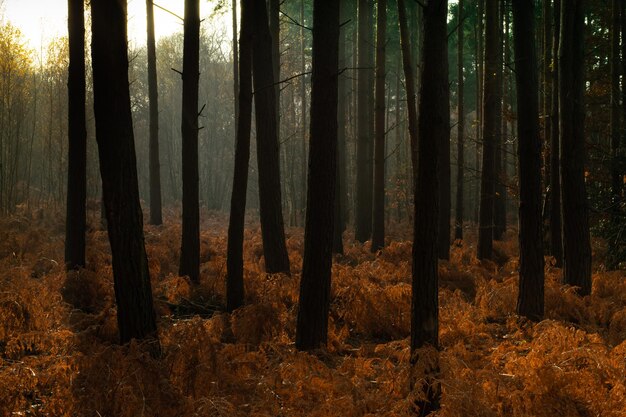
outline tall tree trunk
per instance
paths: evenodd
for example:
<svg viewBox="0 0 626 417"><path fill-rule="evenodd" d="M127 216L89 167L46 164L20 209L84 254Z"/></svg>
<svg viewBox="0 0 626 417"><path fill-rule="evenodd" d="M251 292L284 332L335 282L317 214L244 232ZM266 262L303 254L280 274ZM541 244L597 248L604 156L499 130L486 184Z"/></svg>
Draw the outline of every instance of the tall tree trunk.
<svg viewBox="0 0 626 417"><path fill-rule="evenodd" d="M301 0L300 7L300 19L301 23L300 30L300 70L301 74L300 78L301 120L301 170L300 211L302 217L304 220L306 205L307 168L307 102L305 76L306 69L305 48L304 4L306 0Z"/></svg>
<svg viewBox="0 0 626 417"><path fill-rule="evenodd" d="M309 166L304 258L301 282L296 335L296 347L300 350L307 350L316 348L326 344L327 339L331 276L335 181L336 171L338 69L339 19L339 2L322 0L314 0L313 20L313 53Z"/></svg>
<svg viewBox="0 0 626 417"><path fill-rule="evenodd" d="M238 73L239 73L238 112L236 135L234 170L234 176L232 190L228 233L227 256L227 311L231 312L242 305L244 301L243 258L243 250L245 215L250 153L250 140L252 109L252 21L254 13L254 0L242 0L241 5L241 12L240 55Z"/></svg>
<svg viewBox="0 0 626 417"><path fill-rule="evenodd" d="M284 226L281 203L281 189L279 148L276 111L276 99L274 85L274 73L272 55L272 40L268 25L267 11L265 1L256 1L254 13L254 30L252 63L257 141L257 159L259 182L259 194L261 226L266 272L271 273L290 273L289 260L285 242Z"/></svg>
<svg viewBox="0 0 626 417"><path fill-rule="evenodd" d="M587 200L584 174L585 152L584 129L584 119L585 115L584 102L585 79L584 74L584 9L582 0L561 0L561 31L559 53L559 87L560 145L560 152L562 211L564 254L564 283L578 287L579 294L588 295L591 291L591 252Z"/></svg>
<svg viewBox="0 0 626 417"><path fill-rule="evenodd" d="M280 43L280 21L279 17L280 13L280 0L268 0L267 5L268 5L269 21L269 29L272 42L272 62L273 66L276 112L276 128L279 144L280 142L280 121L281 117L280 112Z"/></svg>
<svg viewBox="0 0 626 417"><path fill-rule="evenodd" d="M551 117L550 163L551 167L550 172L550 192L551 196L550 205L550 244L551 254L555 260L555 266L561 268L563 265L563 251L562 234L561 211L561 185L560 170L559 115L559 83L558 56L560 33L560 0L554 0L553 24L552 63L552 87Z"/></svg>
<svg viewBox="0 0 626 417"><path fill-rule="evenodd" d="M541 178L542 148L539 125L537 60L534 39L534 0L513 0L514 44L515 51L518 121L518 150L520 195L519 214L520 226L519 231L520 265L519 294L517 306L517 313L532 320L541 320L544 313L544 268L541 206L542 200Z"/></svg>
<svg viewBox="0 0 626 417"><path fill-rule="evenodd" d="M237 6L238 0L232 0L232 45L233 67L233 81L234 101L235 123L236 128L237 128L239 116L239 52L237 37L238 33Z"/></svg>
<svg viewBox="0 0 626 417"><path fill-rule="evenodd" d="M359 32L358 37L358 119L356 187L355 239L363 243L371 237L373 192L373 154L371 121L372 93L373 78L372 73L373 62L372 58L373 42L372 38L373 18L373 3L368 0L359 0L358 17Z"/></svg>
<svg viewBox="0 0 626 417"><path fill-rule="evenodd" d="M149 171L150 180L149 182L150 196L150 224L154 225L158 225L162 224L162 204L160 172L159 151L159 124L158 89L156 63L156 54L154 24L153 4L153 0L146 0L147 18L147 50L148 72L149 102Z"/></svg>
<svg viewBox="0 0 626 417"><path fill-rule="evenodd" d="M506 192L504 181L503 161L502 156L504 145L502 138L502 130L503 88L503 64L502 59L503 37L508 36L508 32L504 32L503 23L505 14L506 0L499 0L500 13L498 19L498 33L502 36L499 41L498 46L499 49L498 54L499 59L497 76L497 89L496 91L498 103L495 126L495 139L494 154L495 176L494 211L494 227L493 234L494 240L502 240L505 231L506 221L505 199L503 198Z"/></svg>
<svg viewBox="0 0 626 417"><path fill-rule="evenodd" d="M85 62L85 41L84 0L68 0L68 25L70 57L69 62L68 79L68 168L65 257L66 268L72 269L85 266L86 193L86 148L87 140L85 103L86 99Z"/></svg>
<svg viewBox="0 0 626 417"><path fill-rule="evenodd" d="M387 0L378 0L377 5L376 65L375 90L375 134L374 173L373 217L371 251L376 252L384 247L385 231L385 122L385 82L386 40Z"/></svg>
<svg viewBox="0 0 626 417"><path fill-rule="evenodd" d="M500 217L501 221L500 226L503 235L506 231L507 227L508 203L508 187L507 183L508 175L508 156L509 152L508 147L508 121L507 119L509 106L513 99L509 85L509 78L510 74L507 68L510 63L510 15L506 6L508 3L504 0L504 32L505 36L503 44L504 51L503 55L504 59L502 78L502 99L500 142L501 165L499 182L500 186Z"/></svg>
<svg viewBox="0 0 626 417"><path fill-rule="evenodd" d="M198 282L200 262L199 219L199 184L198 161L198 96L199 74L199 41L200 29L199 0L185 0L184 32L182 88L183 92L182 103L182 171L183 176L182 221L182 241L179 274L183 276L189 276L192 282Z"/></svg>
<svg viewBox="0 0 626 417"><path fill-rule="evenodd" d="M463 203L464 187L464 144L465 124L464 101L464 77L463 70L464 66L463 53L464 34L463 15L464 0L459 0L458 5L458 14L457 18L458 22L457 35L457 76L458 80L457 89L457 110L458 114L457 137L457 179L455 221L455 239L463 239L463 212L464 207Z"/></svg>
<svg viewBox="0 0 626 417"><path fill-rule="evenodd" d="M436 157L443 141L449 140L450 121L448 71L447 27L447 0L430 0L424 10L424 26L423 67L420 99L419 124L419 154L418 173L414 197L415 210L412 276L411 348L413 352L426 345L438 346L438 267L437 254L439 206L439 199L432 197L438 195L439 182L438 165L442 161ZM419 401L420 415L426 415L439 408L440 390L436 381L436 375L429 375L424 390L426 397L425 401ZM438 365L429 371L437 373Z"/></svg>
<svg viewBox="0 0 626 417"><path fill-rule="evenodd" d="M102 185L112 257L115 296L117 304L117 316L121 343L125 343L134 338L157 338L157 333L148 266L144 243L142 212L140 207L128 77L127 33L126 24L126 1L117 1L92 0L91 4L92 14L92 56L94 95L94 108ZM153 352L158 351L158 343L155 343Z"/></svg>
<svg viewBox="0 0 626 417"><path fill-rule="evenodd" d="M405 0L397 0L400 32L402 55L402 63L405 80L405 84L407 101L408 126L410 142L410 149L412 168L412 174L411 184L413 184L417 174L418 160L417 162L418 132L418 126L415 84L415 77L412 64L413 60L410 35L408 30L405 4Z"/></svg>
<svg viewBox="0 0 626 417"><path fill-rule="evenodd" d="M499 72L501 72L501 54L498 18L498 1L488 1L485 16L486 25L485 36L485 63L483 100L484 106L483 131L483 149L480 204L479 230L477 255L480 260L492 258L494 223L495 179L495 154L498 117L501 108L498 94Z"/></svg>
<svg viewBox="0 0 626 417"><path fill-rule="evenodd" d="M484 20L485 0L477 0L478 25L477 26L477 49L476 53L477 59L477 107L477 134L475 144L475 152L474 159L476 180L474 200L475 202L475 210L474 217L477 224L480 224L480 208L481 166L481 146L484 135L483 131L484 111L484 104L483 100L484 96Z"/></svg>

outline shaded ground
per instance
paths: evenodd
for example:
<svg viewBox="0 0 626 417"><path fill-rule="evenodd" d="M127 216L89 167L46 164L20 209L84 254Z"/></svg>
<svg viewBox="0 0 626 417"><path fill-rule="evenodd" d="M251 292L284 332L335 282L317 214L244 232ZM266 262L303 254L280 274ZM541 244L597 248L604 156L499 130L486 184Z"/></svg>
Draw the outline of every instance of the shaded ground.
<svg viewBox="0 0 626 417"><path fill-rule="evenodd" d="M176 276L180 229L172 212L163 227L146 226L146 240L164 357L155 361L141 344L115 346L117 333L108 242L96 213L91 213L87 270L66 276L62 268L64 217L18 216L0 221L0 416L320 416L409 415L415 395L410 389L410 380L419 382L424 363L409 367L410 295L410 247L404 227L390 227L398 239L378 255L369 254L369 248L346 239L346 254L334 259L329 349L309 354L296 352L293 345L303 244L301 230L288 230L288 245L292 266L292 277L264 274L259 225L250 224L246 233L245 262L246 306L231 315L220 312L225 288L226 218L203 215L201 284L193 289L187 280ZM623 272L595 273L593 295L582 299L560 284L560 271L547 267L546 320L538 324L524 323L514 315L517 287L515 234L511 232L497 247L499 264L476 261L472 235L463 246L453 246L451 262L440 264L441 352L421 351L422 362L439 356L443 392L441 416L626 416L626 278Z"/></svg>

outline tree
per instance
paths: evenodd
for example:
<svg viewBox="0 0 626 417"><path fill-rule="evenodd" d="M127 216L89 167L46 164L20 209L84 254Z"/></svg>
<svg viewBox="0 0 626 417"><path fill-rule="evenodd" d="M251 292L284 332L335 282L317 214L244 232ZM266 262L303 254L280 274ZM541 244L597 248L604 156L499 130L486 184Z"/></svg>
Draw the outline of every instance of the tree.
<svg viewBox="0 0 626 417"><path fill-rule="evenodd" d="M372 225L373 169L372 122L372 94L373 76L371 68L373 67L373 38L373 24L372 20L373 12L373 3L368 0L359 0L358 7L358 80L357 130L356 195L355 218L355 239L363 243L370 238Z"/></svg>
<svg viewBox="0 0 626 417"><path fill-rule="evenodd" d="M552 92L551 113L550 158L550 218L549 222L550 236L550 252L555 260L555 266L561 268L563 265L563 251L562 234L561 211L561 179L560 175L559 110L559 85L558 54L560 34L560 0L554 0L553 24L552 61Z"/></svg>
<svg viewBox="0 0 626 417"><path fill-rule="evenodd" d="M463 216L464 208L463 201L464 189L463 184L465 180L464 175L464 143L465 125L464 102L463 48L464 35L463 18L463 12L464 0L459 0L458 4L457 53L458 66L457 69L458 74L457 97L458 124L457 127L457 181L456 198L455 221L455 239L463 239Z"/></svg>
<svg viewBox="0 0 626 417"><path fill-rule="evenodd" d="M158 119L159 115L158 100L158 90L156 66L156 54L154 24L154 9L152 0L146 0L147 16L147 50L148 72L150 127L149 154L150 192L150 224L157 225L162 224L162 204L159 155L159 128Z"/></svg>
<svg viewBox="0 0 626 417"><path fill-rule="evenodd" d="M68 152L68 169L65 256L66 266L71 269L85 266L86 195L86 169L87 149L86 112L85 108L86 94L85 67L85 45L84 0L68 0L68 27L70 56L68 74L68 137L69 141Z"/></svg>
<svg viewBox="0 0 626 417"><path fill-rule="evenodd" d="M230 211L228 234L227 259L227 310L231 312L242 305L244 300L243 259L244 226L250 150L250 138L252 111L252 25L254 2L250 0L242 0L241 5L241 26L239 52L239 82L235 155L234 175Z"/></svg>
<svg viewBox="0 0 626 417"><path fill-rule="evenodd" d="M304 257L300 291L296 336L296 347L300 350L307 350L323 346L327 341L328 317L330 302L330 293L334 212L334 197L336 177L338 70L339 18L339 2L322 0L315 0L313 14L313 55L309 163Z"/></svg>
<svg viewBox="0 0 626 417"><path fill-rule="evenodd" d="M499 53L499 61L496 74L497 82L496 98L498 102L497 113L496 113L494 157L495 172L494 179L495 184L494 201L494 218L493 239L501 241L506 230L506 187L504 181L505 175L504 171L503 156L504 145L502 128L503 114L502 110L504 105L503 70L503 37L509 38L508 25L503 25L505 19L508 21L508 11L506 8L507 0L500 0L500 11L498 19L498 32L501 37L498 43Z"/></svg>
<svg viewBox="0 0 626 417"><path fill-rule="evenodd" d="M377 13L376 58L375 83L375 140L374 163L373 217L371 251L376 252L384 247L385 231L385 117L385 84L386 36L387 4L386 0L379 0L377 4Z"/></svg>
<svg viewBox="0 0 626 417"><path fill-rule="evenodd" d="M182 77L183 81L182 114L182 162L183 178L182 241L179 272L181 276L188 275L192 282L198 282L200 265L199 210L198 138L198 95L199 73L199 41L200 29L199 0L185 0L183 63Z"/></svg>
<svg viewBox="0 0 626 417"><path fill-rule="evenodd" d="M289 260L285 242L284 226L281 203L280 166L276 109L275 82L272 55L272 39L269 30L267 8L264 1L255 1L255 7L253 25L254 36L253 41L252 65L257 139L257 153L259 184L260 216L266 271L270 273L290 273Z"/></svg>
<svg viewBox="0 0 626 417"><path fill-rule="evenodd" d="M516 0L512 2L513 8L515 68L517 93L519 182L520 191L519 218L520 274L517 313L533 320L541 320L544 312L544 267L541 204L542 197L541 178L541 163L542 147L539 132L538 85L537 62L535 46L534 0Z"/></svg>
<svg viewBox="0 0 626 417"><path fill-rule="evenodd" d="M486 3L485 18L485 68L484 77L482 134L483 150L480 198L479 217L479 229L477 255L479 259L490 259L492 255L493 243L495 187L495 149L500 107L500 97L498 96L499 82L498 74L501 70L501 50L500 46L498 2L494 0Z"/></svg>
<svg viewBox="0 0 626 417"><path fill-rule="evenodd" d="M426 345L438 347L438 257L437 246L438 238L439 198L432 198L439 193L439 173L438 166L442 161L438 156L443 142L449 140L450 120L448 71L447 24L447 0L430 0L424 10L424 28L423 65L419 114L419 154L418 173L414 197L415 216L414 225L414 238L412 254L412 304L411 327L411 350L414 351ZM439 408L440 391L433 379L428 381L426 390L427 400L419 403L421 415L426 415L431 411Z"/></svg>
<svg viewBox="0 0 626 417"><path fill-rule="evenodd" d="M579 287L578 294L587 295L591 293L591 254L587 200L585 184L584 101L585 80L584 75L584 9L582 0L561 0L561 29L559 52L559 93L560 155L563 240L564 254L564 283Z"/></svg>
<svg viewBox="0 0 626 417"><path fill-rule="evenodd" d="M129 90L126 17L127 6L125 1L92 0L91 4L92 12L92 56L94 95L94 108L103 194L112 259L115 295L117 304L117 316L121 342L125 343L134 338L157 338L157 333L148 266L144 243L142 213L139 198L135 151Z"/></svg>

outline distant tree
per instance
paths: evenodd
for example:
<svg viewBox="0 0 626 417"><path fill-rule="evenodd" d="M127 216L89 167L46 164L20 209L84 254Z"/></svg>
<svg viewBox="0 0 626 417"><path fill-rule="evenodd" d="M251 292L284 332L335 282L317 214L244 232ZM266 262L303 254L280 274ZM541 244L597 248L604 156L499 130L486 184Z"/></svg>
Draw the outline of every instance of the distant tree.
<svg viewBox="0 0 626 417"><path fill-rule="evenodd" d="M86 171L87 149L86 111L85 107L86 97L85 62L85 45L84 0L68 0L68 20L69 50L70 56L68 74L68 136L69 142L68 151L67 198L65 256L66 266L71 269L85 266L86 195L86 188L87 176Z"/></svg>
<svg viewBox="0 0 626 417"><path fill-rule="evenodd" d="M463 185L465 181L464 174L464 147L465 125L464 100L464 72L463 64L464 60L463 53L464 34L463 15L464 0L459 0L458 4L457 15L458 24L457 33L457 76L458 80L457 89L457 108L458 114L457 137L457 181L456 198L455 221L455 239L463 239L463 227L464 205L463 203L464 189Z"/></svg>
<svg viewBox="0 0 626 417"><path fill-rule="evenodd" d="M477 255L479 259L488 259L492 258L494 219L495 183L495 162L496 140L500 108L500 98L498 94L500 80L498 75L501 71L501 40L499 30L499 0L486 2L485 23L485 63L483 100L484 112L482 134L482 169L480 199L480 211Z"/></svg>
<svg viewBox="0 0 626 417"><path fill-rule="evenodd" d="M517 313L533 320L543 319L544 309L544 264L541 208L542 202L541 173L541 164L542 146L539 134L538 84L537 63L535 44L535 11L534 0L513 0L513 7L515 68L517 93L519 180L520 193L519 216L520 277Z"/></svg>
<svg viewBox="0 0 626 417"><path fill-rule="evenodd" d="M257 154L259 185L260 215L266 271L270 273L289 273L289 260L285 242L284 226L281 203L281 192L278 133L276 110L275 82L272 55L272 40L269 29L267 8L264 1L255 1L255 7L253 25L253 55L252 63L257 139Z"/></svg>
<svg viewBox="0 0 626 417"><path fill-rule="evenodd" d="M438 254L437 247L438 237L439 199L432 197L438 195L440 178L438 167L442 160L438 157L442 142L449 140L450 118L448 68L447 19L448 4L447 0L430 0L424 9L424 27L423 66L419 113L419 155L418 172L414 197L415 213L412 258L412 287L411 350L414 351L427 345L438 347ZM425 390L427 399L419 402L420 415L425 415L439 408L440 390L436 385L435 379L430 379Z"/></svg>
<svg viewBox="0 0 626 417"><path fill-rule="evenodd" d="M564 249L564 282L579 288L579 294L586 295L591 294L591 252L589 228L587 195L585 185L585 147L584 124L585 115L584 100L585 79L584 74L584 44L585 14L582 0L561 0L561 28L559 55L559 95L560 155L563 241Z"/></svg>
<svg viewBox="0 0 626 417"><path fill-rule="evenodd" d="M198 96L199 74L199 43L200 29L199 0L185 0L183 63L182 77L183 81L182 114L182 170L183 178L182 241L179 272L181 276L189 276L192 282L198 282L200 265L199 210L199 183L198 160Z"/></svg>
<svg viewBox="0 0 626 417"><path fill-rule="evenodd" d="M385 119L386 115L385 110L385 76L386 46L387 0L379 0L377 3L377 18L375 87L375 135L374 168L373 211L373 217L371 251L376 252L384 247L385 233L385 161L386 157L385 152Z"/></svg>
<svg viewBox="0 0 626 417"><path fill-rule="evenodd" d="M296 335L296 347L300 350L310 350L321 346L327 343L328 317L330 302L330 294L334 213L334 200L336 168L337 126L339 16L339 2L323 0L314 0L313 19L313 55L309 166L304 258L301 282Z"/></svg>
<svg viewBox="0 0 626 417"><path fill-rule="evenodd" d="M358 97L357 114L356 185L355 228L355 239L361 242L365 242L371 237L372 221L373 187L373 143L372 139L373 97L372 93L373 81L373 23L373 2L366 0L358 0L358 86L357 93Z"/></svg>
<svg viewBox="0 0 626 417"><path fill-rule="evenodd" d="M227 259L227 310L231 312L242 305L244 300L243 259L244 226L250 151L250 138L252 111L252 25L254 1L250 0L242 0L241 5L241 28L239 46L239 70L238 112L236 135L234 176L232 190L228 234Z"/></svg>
<svg viewBox="0 0 626 417"><path fill-rule="evenodd" d="M125 1L92 0L91 4L92 14L92 56L96 137L98 145L104 204L106 209L108 232L111 249L118 324L121 342L125 343L134 338L157 338L157 333L148 266L144 242L142 213L139 198L128 76L127 31L126 24L127 6Z"/></svg>
<svg viewBox="0 0 626 417"><path fill-rule="evenodd" d="M150 224L157 225L162 224L162 203L159 152L159 127L158 86L157 81L156 58L155 36L154 29L154 9L152 0L146 0L147 18L147 50L148 72L149 102L149 123L150 127L149 140L149 163L150 185Z"/></svg>

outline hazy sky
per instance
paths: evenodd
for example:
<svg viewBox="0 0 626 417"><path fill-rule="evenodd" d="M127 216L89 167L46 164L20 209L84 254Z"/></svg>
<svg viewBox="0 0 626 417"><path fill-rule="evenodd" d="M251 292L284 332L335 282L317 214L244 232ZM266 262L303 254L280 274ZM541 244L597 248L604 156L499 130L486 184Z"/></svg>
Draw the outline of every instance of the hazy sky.
<svg viewBox="0 0 626 417"><path fill-rule="evenodd" d="M3 5L4 18L20 29L28 41L30 47L39 50L40 46L46 44L53 38L57 36L63 36L67 34L67 0L0 0ZM146 38L146 5L145 0L128 0L128 26L129 40L137 45L144 45ZM155 30L157 38L182 30L182 21L176 17L160 9L155 6ZM206 19L204 23L223 25L230 28L231 14L226 14L210 18L215 6L215 1L201 0L201 17ZM171 11L180 16L184 15L184 0L155 0L155 3Z"/></svg>

